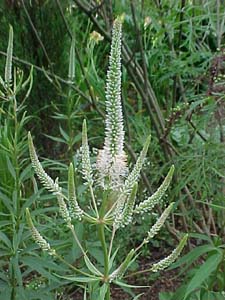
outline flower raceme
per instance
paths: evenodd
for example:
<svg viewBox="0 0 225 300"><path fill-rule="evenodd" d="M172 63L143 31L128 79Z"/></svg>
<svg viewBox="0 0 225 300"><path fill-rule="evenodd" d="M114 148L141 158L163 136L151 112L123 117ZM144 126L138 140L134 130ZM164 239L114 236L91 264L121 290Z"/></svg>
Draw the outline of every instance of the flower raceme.
<svg viewBox="0 0 225 300"><path fill-rule="evenodd" d="M118 18L114 23L112 37L111 50L109 60L109 68L107 73L106 86L106 109L105 132L105 140L103 149L99 151L99 154L97 158L96 165L102 178L102 185L104 185L106 177L108 178L112 187L117 188L121 183L121 177L123 178L127 172L127 159L124 150L124 133L122 109L121 98L121 45L122 25Z"/></svg>
<svg viewBox="0 0 225 300"><path fill-rule="evenodd" d="M76 194L76 189L74 177L74 168L72 162L68 168L68 192L64 194L64 190L60 187L57 179L53 180L44 170L39 160L34 147L30 133L28 135L28 140L30 155L33 167L40 181L46 189L54 194L58 200L60 214L71 231L84 256L85 263L90 273L85 275L93 279L93 276L104 276L101 281L109 283L122 277L125 272L141 247L152 239L160 230L173 208L173 203L169 204L163 213L149 231L147 236L139 247L131 250L126 258L119 267L111 271L110 266L112 263L111 251L113 250L113 241L116 231L132 222L134 215L149 212L159 203L165 194L171 182L174 170L174 166L171 167L167 175L159 188L152 195L142 202L135 204L138 187L138 182L143 165L148 152L150 141L150 136L147 138L142 150L130 173L127 164L127 156L124 150L124 135L123 118L121 100L121 47L122 25L119 18L115 20L112 32L112 39L110 56L106 82L106 106L105 137L103 149L99 151L96 161L96 169L91 164L87 133L86 121L84 119L82 130L82 177L90 192L90 197L92 204L93 210L87 213L80 206ZM73 223L81 220L96 224L99 228L99 239L100 239L104 256L104 275L101 274L90 260L86 252L77 238ZM168 267L180 254L187 240L187 235L181 241L177 248L165 259L153 265L152 270L154 272ZM32 236L44 251L54 254L54 250L38 232L34 226L30 216L29 211L27 211L28 223L31 229ZM104 231L105 226L112 226L112 237L110 243L109 249L107 249ZM113 193L115 198L111 207L107 207L107 202ZM100 195L95 186L98 185L100 179L102 191ZM98 207L99 199L101 199L101 208Z"/></svg>

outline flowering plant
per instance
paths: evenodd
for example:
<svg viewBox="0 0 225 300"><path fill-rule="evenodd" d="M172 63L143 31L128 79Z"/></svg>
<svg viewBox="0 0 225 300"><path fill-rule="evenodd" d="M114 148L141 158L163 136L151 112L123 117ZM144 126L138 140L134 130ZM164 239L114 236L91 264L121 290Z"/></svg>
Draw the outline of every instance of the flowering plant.
<svg viewBox="0 0 225 300"><path fill-rule="evenodd" d="M83 270L70 265L75 274L71 276L64 276L68 281L78 282L85 287L85 297L89 285L93 284L99 300L110 300L110 283L121 285L121 280L124 274L138 254L142 246L150 241L160 230L173 207L171 202L156 222L149 230L143 242L136 248L129 251L125 259L116 268L114 263L118 249L113 253L113 243L116 232L131 223L135 214L143 214L152 210L159 202L165 193L171 181L174 170L173 165L161 185L155 193L140 203L136 204L136 198L139 176L145 160L150 142L150 135L147 139L133 169L129 171L127 164L127 158L124 149L124 135L123 118L121 102L121 38L122 26L121 21L118 17L113 24L111 50L106 85L106 106L105 139L103 149L98 152L95 169L91 163L88 142L86 121L83 122L82 135L82 172L85 183L89 188L93 211L89 214L81 208L77 198L74 177L74 167L72 162L68 169L68 190L66 195L59 184L58 179L54 180L45 172L37 156L30 133L28 137L30 156L34 170L44 187L55 195L57 199L61 216L71 231L74 238L82 253L86 266ZM81 221L89 222L96 225L97 230L104 258L104 266L103 270L93 263L78 238L74 224ZM42 249L63 262L67 263L35 228L28 209L27 210L27 220L34 240ZM151 271L156 272L164 269L176 260L186 243L187 235L185 235L172 253L162 260L152 265ZM101 204L98 206L94 187L96 183L102 188ZM105 227L111 228L111 240L106 242ZM90 299L93 299L91 291L89 291ZM110 201L111 206L107 205ZM94 170L97 173L95 177Z"/></svg>

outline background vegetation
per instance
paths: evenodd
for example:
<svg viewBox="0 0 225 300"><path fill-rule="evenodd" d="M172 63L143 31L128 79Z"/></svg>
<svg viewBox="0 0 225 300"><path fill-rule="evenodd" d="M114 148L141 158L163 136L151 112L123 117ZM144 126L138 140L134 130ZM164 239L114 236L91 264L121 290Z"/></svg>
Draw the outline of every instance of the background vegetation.
<svg viewBox="0 0 225 300"><path fill-rule="evenodd" d="M225 142L225 107L224 103L225 59L224 38L225 8L223 0L168 1L164 0L148 1L40 1L20 1L0 1L0 75L4 73L9 27L10 23L14 30L14 42L13 61L19 83L23 69L26 84L18 95L16 102L1 93L0 120L0 255L0 295L7 299L71 299L79 287L64 287L66 282L56 280L52 273L56 270L67 273L66 267L57 264L47 256L37 250L38 246L32 244L25 220L24 212L26 207L30 206L40 225L39 230L54 240L55 246L70 262L77 263L81 254L57 217L57 203L38 187L31 170L26 137L28 129L32 132L39 154L49 159L50 173L66 180L66 165L73 160L79 171L79 153L83 117L88 120L88 129L91 134L90 144L93 151L101 146L104 117L104 85L108 59L111 27L115 16L123 14L123 108L126 121L125 127L127 132L126 147L131 165L150 131L152 135L151 147L142 178L142 191L138 198L144 198L147 191L152 193L162 180L171 164L175 165L175 177L165 202L175 201L177 209L156 242L148 245L142 253L146 260L153 250L163 254L169 251L182 232L189 232L191 236L186 255L173 266L178 266L177 276L183 281L176 293L160 293L160 299L224 299L225 280L224 276L225 196L224 184ZM144 219L144 225L131 227L130 231L120 235L118 243L124 243L124 256L126 252L126 245L135 244L142 240L156 216L150 215ZM99 249L90 232L88 236L83 235L83 224L77 224L77 229L80 238L96 260L100 260ZM78 180L77 185L82 205L86 204L85 191ZM137 279L148 283L155 279L146 275ZM70 79L71 66L75 67L75 80ZM70 53L74 48L75 60L70 62ZM163 208L158 206L158 213ZM135 223L140 224L138 217ZM52 164L51 159L58 162Z"/></svg>

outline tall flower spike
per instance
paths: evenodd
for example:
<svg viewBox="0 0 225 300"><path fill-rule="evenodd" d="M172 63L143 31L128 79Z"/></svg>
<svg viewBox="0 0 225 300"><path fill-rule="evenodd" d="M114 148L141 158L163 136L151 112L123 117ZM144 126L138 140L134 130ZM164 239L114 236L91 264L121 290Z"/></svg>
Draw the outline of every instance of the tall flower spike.
<svg viewBox="0 0 225 300"><path fill-rule="evenodd" d="M83 177L86 181L88 185L92 185L93 183L92 169L90 161L89 148L87 136L87 131L86 120L83 121L82 134L82 169Z"/></svg>
<svg viewBox="0 0 225 300"><path fill-rule="evenodd" d="M117 181L119 182L121 177L125 176L127 171L126 156L123 149L124 145L124 137L123 120L121 100L121 43L122 27L121 22L119 18L115 20L112 33L112 39L110 56L109 61L109 68L107 73L106 88L106 120L104 148L99 153L96 164L97 168L102 176L103 177L108 176L114 185Z"/></svg>
<svg viewBox="0 0 225 300"><path fill-rule="evenodd" d="M71 217L76 219L81 220L83 214L83 210L79 207L76 197L75 183L74 180L74 168L72 162L69 167L68 174L68 200L69 210Z"/></svg>
<svg viewBox="0 0 225 300"><path fill-rule="evenodd" d="M186 234L182 239L176 249L174 249L172 253L170 255L152 266L151 271L156 272L160 271L168 267L178 258L181 253L183 249L186 244L188 238L188 234Z"/></svg>
<svg viewBox="0 0 225 300"><path fill-rule="evenodd" d="M132 188L137 181L140 175L141 170L144 163L145 158L147 154L148 148L150 143L150 139L151 137L149 136L146 141L138 159L137 160L135 165L132 171L129 175L125 182L123 189L123 193L128 194L129 194Z"/></svg>
<svg viewBox="0 0 225 300"><path fill-rule="evenodd" d="M112 158L119 154L123 151L124 136L123 123L122 109L121 102L121 42L122 26L120 20L116 19L114 23L112 35L112 39L111 50L109 61L109 69L107 73L106 92L106 125L105 132L106 130L105 144L105 148L109 151Z"/></svg>
<svg viewBox="0 0 225 300"><path fill-rule="evenodd" d="M132 219L134 205L137 191L138 185L139 184L135 183L127 201L122 210L118 210L117 212L117 216L116 214L114 224L115 229L117 229L120 227L124 227L130 223L131 223Z"/></svg>
<svg viewBox="0 0 225 300"><path fill-rule="evenodd" d="M28 142L30 155L32 163L32 165L39 179L43 185L46 189L57 194L61 193L61 189L58 184L57 179L54 183L54 181L44 170L39 160L35 150L30 132L28 134Z"/></svg>
<svg viewBox="0 0 225 300"><path fill-rule="evenodd" d="M59 211L62 217L67 224L68 225L70 225L71 221L71 218L66 204L64 200L63 201L63 197L59 194L58 193L57 198L59 207Z"/></svg>
<svg viewBox="0 0 225 300"><path fill-rule="evenodd" d="M12 64L13 46L13 28L10 24L9 34L9 38L8 43L7 53L5 69L5 83L9 86L11 84L12 78Z"/></svg>
<svg viewBox="0 0 225 300"><path fill-rule="evenodd" d="M160 217L157 221L151 228L146 239L145 238L144 243L148 243L159 231L164 224L172 209L174 205L174 203L171 203L164 211Z"/></svg>
<svg viewBox="0 0 225 300"><path fill-rule="evenodd" d="M125 201L130 193L133 187L136 183L140 174L148 149L150 142L150 136L149 136L146 141L138 159L137 160L135 165L132 171L127 178L125 182L120 196L119 197L114 214L115 218L117 217L115 216L120 216L125 206Z"/></svg>
<svg viewBox="0 0 225 300"><path fill-rule="evenodd" d="M135 209L135 212L141 214L145 212L150 211L154 208L155 205L159 203L159 202L165 193L169 186L174 172L174 166L172 165L166 177L161 185L155 193L147 199L139 204Z"/></svg>
<svg viewBox="0 0 225 300"><path fill-rule="evenodd" d="M53 249L51 249L50 245L41 235L35 227L32 221L29 210L30 209L26 208L26 217L28 225L31 231L32 237L37 244L39 245L42 250L47 252L51 255L55 255L55 250Z"/></svg>

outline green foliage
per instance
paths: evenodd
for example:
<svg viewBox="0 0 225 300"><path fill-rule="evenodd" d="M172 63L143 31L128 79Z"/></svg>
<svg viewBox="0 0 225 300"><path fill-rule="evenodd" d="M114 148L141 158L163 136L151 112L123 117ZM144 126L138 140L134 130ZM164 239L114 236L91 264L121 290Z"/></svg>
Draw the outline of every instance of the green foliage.
<svg viewBox="0 0 225 300"><path fill-rule="evenodd" d="M224 249L225 245L221 241L220 239L215 239L213 243L209 238L206 244L199 246L197 246L187 254L185 255L174 264L172 268L175 268L179 266L183 266L182 267L180 274L186 273L184 282L175 293L165 294L167 293L162 294L161 297L163 299L174 300L178 298L182 300L203 299L223 299L224 295L224 291L225 285L223 276L224 258ZM191 264L196 264L191 269L190 269ZM200 258L204 259L202 263L200 263ZM206 238L203 236L204 240Z"/></svg>
<svg viewBox="0 0 225 300"><path fill-rule="evenodd" d="M0 217L0 254L1 258L0 263L1 272L0 283L0 297L4 297L6 300L37 299L37 287L40 299L54 299L54 290L60 287L61 283L54 278L50 273L57 271L65 271L65 266L63 269L52 261L46 256L41 258L32 251L39 247L31 245L29 234L27 234L26 225L25 212L26 208L32 206L37 199L42 202L45 199L41 196L41 192L36 189L36 182L32 175L32 169L28 157L27 133L26 128L33 117L27 115L25 110L26 100L30 94L33 82L33 68L31 68L30 73L27 79L23 79L23 72L15 67L12 62L13 34L13 30L10 26L9 43L7 53L5 72L5 80L1 79L1 90L0 95L1 99L0 118ZM43 212L47 213L56 210L52 207L39 208L36 204L36 214L40 217ZM33 185L35 189L35 193L31 192Z"/></svg>

